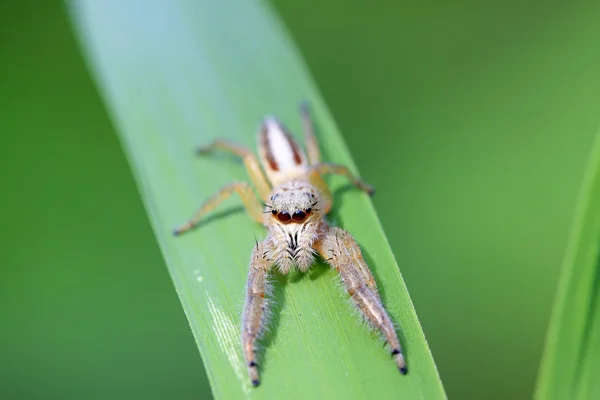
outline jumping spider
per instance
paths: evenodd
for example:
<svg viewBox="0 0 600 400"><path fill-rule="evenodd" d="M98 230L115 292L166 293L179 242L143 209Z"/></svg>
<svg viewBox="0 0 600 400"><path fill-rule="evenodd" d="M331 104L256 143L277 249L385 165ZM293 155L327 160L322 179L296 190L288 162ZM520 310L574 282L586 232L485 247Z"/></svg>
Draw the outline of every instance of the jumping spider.
<svg viewBox="0 0 600 400"><path fill-rule="evenodd" d="M336 174L345 176L358 188L372 194L373 188L356 177L344 166L320 162L320 153L307 107L303 106L300 111L304 131L308 157L293 139L284 126L272 117L264 118L257 135L261 163L266 173L266 178L256 156L244 147L224 140L217 140L208 146L197 149L199 154L205 154L217 149L232 153L242 158L254 186L265 201L264 207L256 198L252 186L245 182L237 182L227 185L202 205L188 222L173 231L175 235L181 234L195 226L205 215L233 193L238 193L247 211L253 219L262 224L268 229L268 237L255 245L252 251L246 288L246 299L243 312L241 337L244 356L252 384L257 387L260 383L256 354L255 343L263 331L265 323L265 311L269 304L266 297L271 291L271 284L267 278L272 265L276 265L282 274L286 274L295 266L301 271L307 271L313 263L317 252L339 273L342 283L363 317L384 335L399 371L403 374L408 373L398 338L393 325L379 298L375 281L353 237L341 228L329 226L325 219L332 206L332 196L322 176L326 174Z"/></svg>

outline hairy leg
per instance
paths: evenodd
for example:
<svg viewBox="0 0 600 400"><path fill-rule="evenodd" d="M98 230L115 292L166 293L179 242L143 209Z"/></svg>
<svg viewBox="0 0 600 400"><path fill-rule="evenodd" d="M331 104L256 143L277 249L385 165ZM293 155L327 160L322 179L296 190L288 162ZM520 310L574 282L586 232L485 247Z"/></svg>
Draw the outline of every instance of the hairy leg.
<svg viewBox="0 0 600 400"><path fill-rule="evenodd" d="M238 193L241 198L246 210L251 217L258 222L263 222L263 208L257 199L251 186L245 182L235 182L224 187L213 196L203 203L201 207L195 212L190 220L173 231L174 235L179 235L193 228L202 218L204 216L218 206L221 202L229 197L234 193Z"/></svg>
<svg viewBox="0 0 600 400"><path fill-rule="evenodd" d="M328 263L340 273L341 280L356 306L366 320L383 334L391 350L391 354L401 374L407 374L407 369L400 343L391 320L375 291L375 283L370 272L366 272L367 267L354 240L350 234L338 228L330 228L325 235L315 246L318 252L326 259ZM372 279L372 285L367 283Z"/></svg>
<svg viewBox="0 0 600 400"><path fill-rule="evenodd" d="M370 195L374 195L374 188L354 175L347 167L341 165L329 163L320 163L311 167L311 171L315 171L322 175L331 174L344 176L350 180L354 186L366 192Z"/></svg>
<svg viewBox="0 0 600 400"><path fill-rule="evenodd" d="M242 158L249 176L262 199L265 199L271 191L271 187L264 175L257 158L250 150L242 146L226 140L219 139L206 146L199 147L196 152L199 154L207 154L212 152L213 150L218 149L234 154Z"/></svg>
<svg viewBox="0 0 600 400"><path fill-rule="evenodd" d="M248 369L248 373L253 386L258 386L260 382L258 367L256 360L256 352L255 343L264 330L266 322L266 316L268 304L267 297L271 290L268 280L268 273L272 263L268 258L268 247L266 240L257 244L252 252L246 288L246 297L242 320L242 345L244 357Z"/></svg>
<svg viewBox="0 0 600 400"><path fill-rule="evenodd" d="M354 262L357 270L368 287L379 300L379 297L376 282L369 268L364 259L360 248L352 236L346 231L337 227L329 227L328 236L336 238L336 247L338 248L338 252L345 252L348 259ZM332 247L327 257L323 256L326 259L332 258L336 251Z"/></svg>
<svg viewBox="0 0 600 400"><path fill-rule="evenodd" d="M300 112L304 133L308 156L309 164L312 165L318 164L320 161L320 152L316 138L314 132L313 124L310 116L309 107L307 103L303 103L300 107Z"/></svg>
<svg viewBox="0 0 600 400"><path fill-rule="evenodd" d="M332 197L331 193L327 184L323 179L319 172L315 170L310 170L308 174L308 182L312 185L318 190L319 194L319 199L320 207L324 214L328 214L331 209L332 203Z"/></svg>

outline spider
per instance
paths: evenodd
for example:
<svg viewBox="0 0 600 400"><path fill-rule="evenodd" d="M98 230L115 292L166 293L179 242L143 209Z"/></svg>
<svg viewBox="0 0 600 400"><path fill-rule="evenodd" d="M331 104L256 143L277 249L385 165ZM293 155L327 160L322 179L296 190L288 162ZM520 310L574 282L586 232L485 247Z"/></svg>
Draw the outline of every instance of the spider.
<svg viewBox="0 0 600 400"><path fill-rule="evenodd" d="M234 182L224 187L200 207L188 222L172 231L177 236L195 227L205 215L235 192L240 196L247 212L252 218L266 227L269 233L266 239L256 243L252 251L246 287L246 295L242 318L241 339L244 357L252 385L256 387L260 382L255 346L265 327L271 289L271 284L267 278L274 264L283 275L295 267L304 273L310 268L318 253L333 268L338 271L342 282L353 302L367 322L379 331L385 338L397 367L402 374L407 374L407 369L400 343L391 320L383 306L377 291L376 283L362 255L359 247L351 235L342 229L329 225L325 219L332 206L332 196L322 175L333 174L345 176L358 188L372 195L374 191L372 187L358 178L345 166L322 162L307 104L300 106L300 112L306 144L307 154L299 147L283 124L273 117L264 117L257 134L261 165L255 155L246 148L226 140L217 140L197 150L198 154L206 154L218 149L239 156L243 161L250 177L264 204L258 201L251 185L245 182Z"/></svg>

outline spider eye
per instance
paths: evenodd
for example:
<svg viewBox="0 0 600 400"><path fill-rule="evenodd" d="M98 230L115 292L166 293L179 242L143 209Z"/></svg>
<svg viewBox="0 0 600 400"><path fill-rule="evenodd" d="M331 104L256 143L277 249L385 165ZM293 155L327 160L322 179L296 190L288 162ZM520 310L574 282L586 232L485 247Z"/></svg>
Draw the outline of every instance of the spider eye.
<svg viewBox="0 0 600 400"><path fill-rule="evenodd" d="M278 219L282 222L287 222L291 220L292 218L288 212L282 211L277 214Z"/></svg>
<svg viewBox="0 0 600 400"><path fill-rule="evenodd" d="M272 210L272 214L275 215L277 214L277 211L276 210Z"/></svg>
<svg viewBox="0 0 600 400"><path fill-rule="evenodd" d="M306 217L306 215L303 211L297 210L299 211L295 211L292 217L294 221L299 222L303 221Z"/></svg>
<svg viewBox="0 0 600 400"><path fill-rule="evenodd" d="M306 209L305 212L306 214L310 214L312 210L310 207Z"/></svg>

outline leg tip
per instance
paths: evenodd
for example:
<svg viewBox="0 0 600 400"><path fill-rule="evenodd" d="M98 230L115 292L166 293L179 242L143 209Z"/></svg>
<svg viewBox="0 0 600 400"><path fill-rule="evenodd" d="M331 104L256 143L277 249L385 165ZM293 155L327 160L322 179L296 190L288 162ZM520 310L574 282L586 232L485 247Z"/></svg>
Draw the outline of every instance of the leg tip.
<svg viewBox="0 0 600 400"><path fill-rule="evenodd" d="M375 188L370 188L368 191L369 196L373 197L374 196L376 192Z"/></svg>
<svg viewBox="0 0 600 400"><path fill-rule="evenodd" d="M258 387L260 383L260 380L256 379L252 380L252 386L254 387Z"/></svg>
<svg viewBox="0 0 600 400"><path fill-rule="evenodd" d="M175 235L176 237L179 236L181 232L177 229L173 229L172 233L174 237Z"/></svg>
<svg viewBox="0 0 600 400"><path fill-rule="evenodd" d="M405 375L409 372L406 366L405 361L399 348L395 348L391 350L391 355L394 357L398 367L399 372L403 375Z"/></svg>
<svg viewBox="0 0 600 400"><path fill-rule="evenodd" d="M308 113L310 109L310 102L309 104L308 100L305 100L300 103L300 108L301 112L306 113Z"/></svg>
<svg viewBox="0 0 600 400"><path fill-rule="evenodd" d="M198 155L205 155L209 153L210 153L211 149L210 145L200 145L195 148L195 153Z"/></svg>

